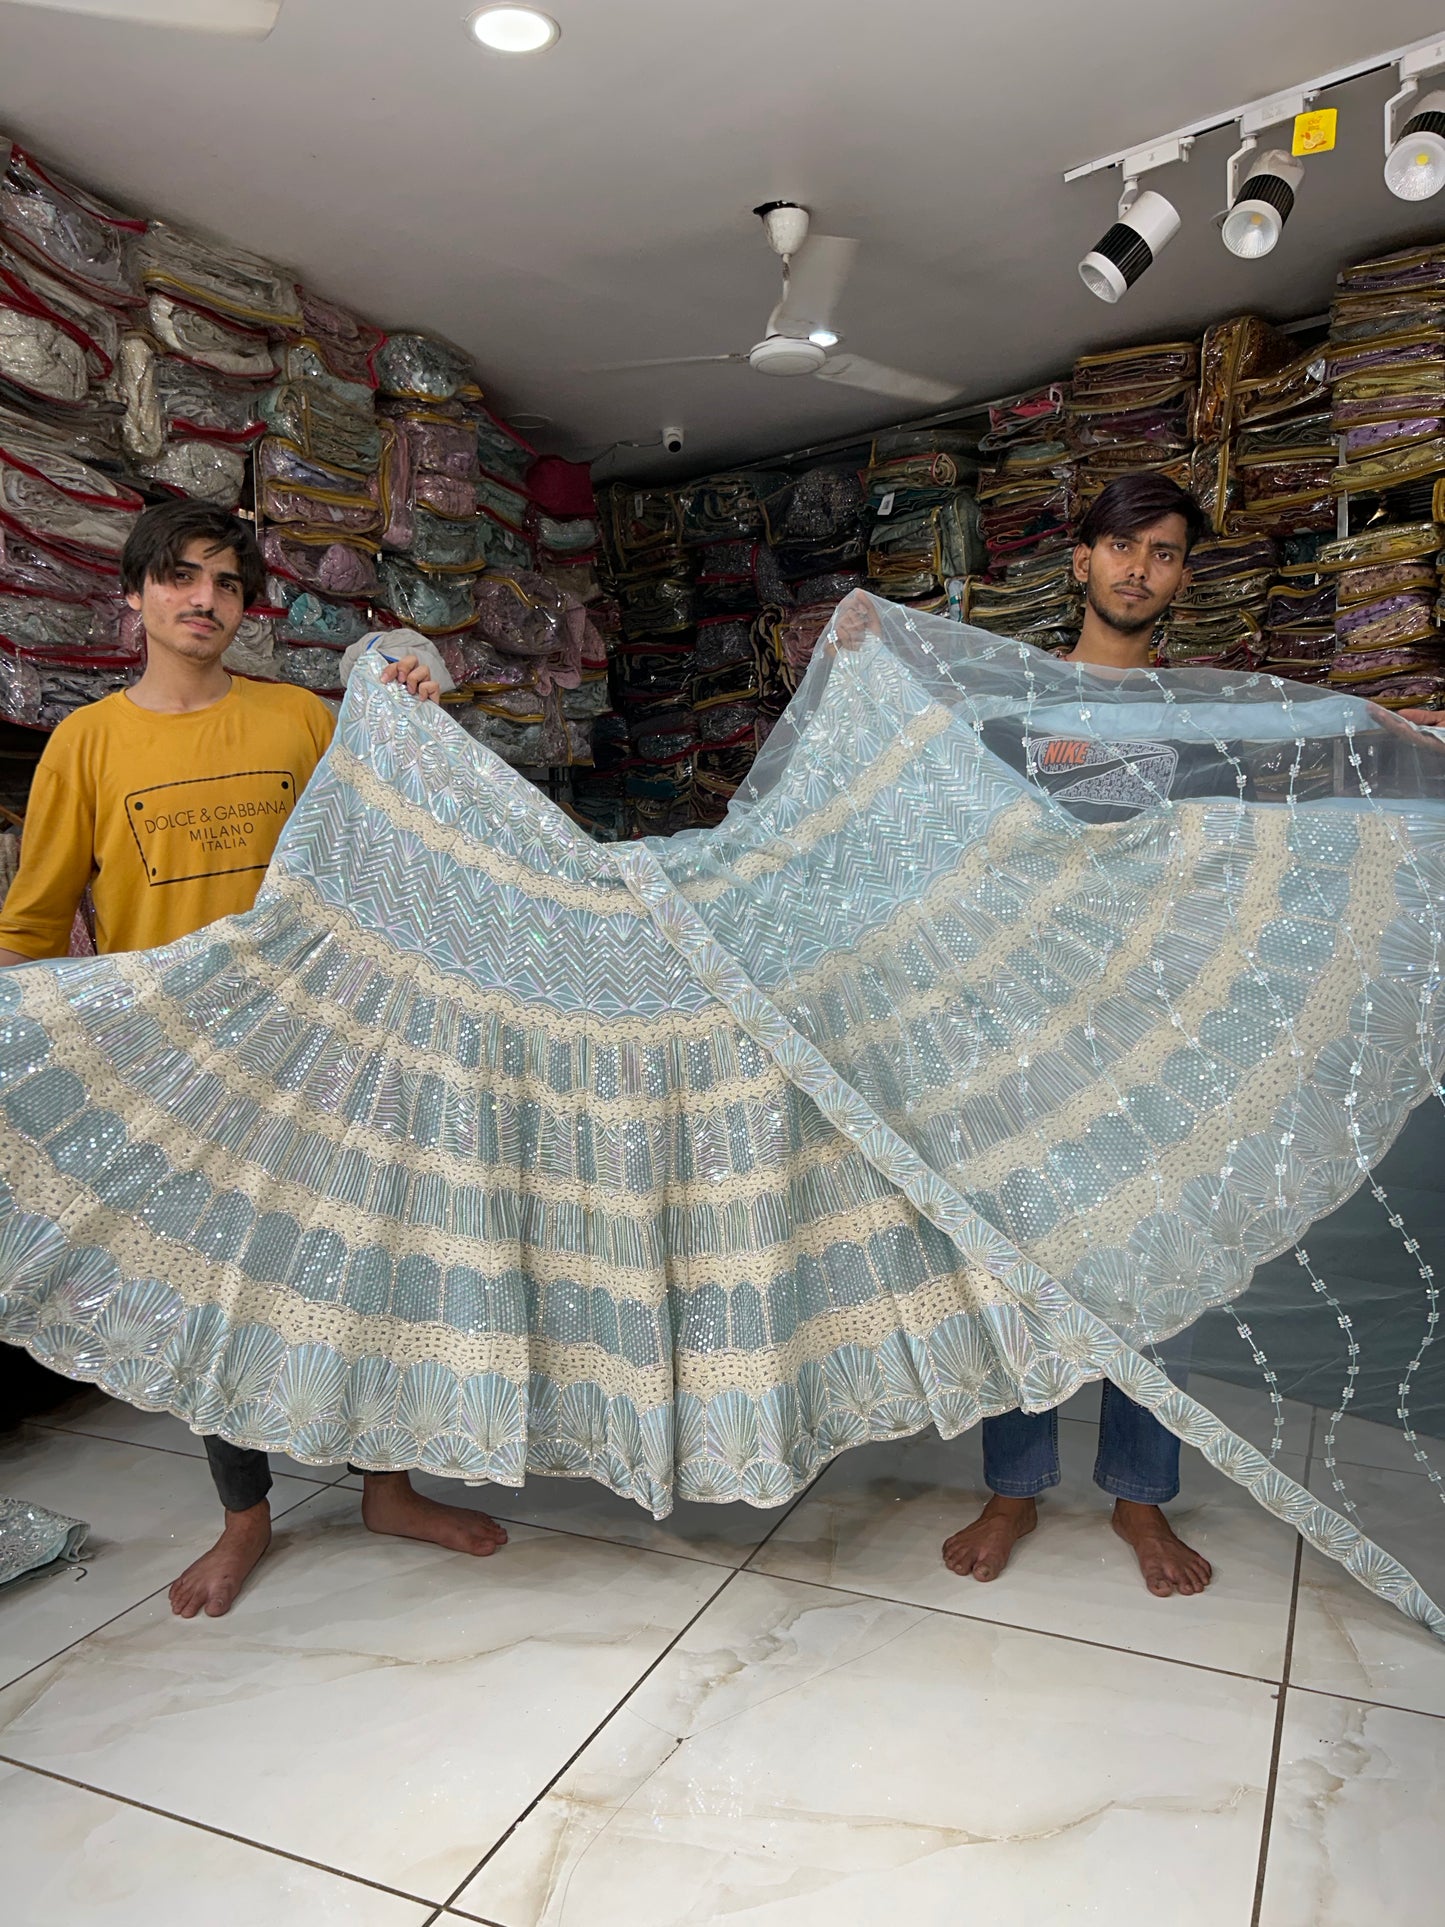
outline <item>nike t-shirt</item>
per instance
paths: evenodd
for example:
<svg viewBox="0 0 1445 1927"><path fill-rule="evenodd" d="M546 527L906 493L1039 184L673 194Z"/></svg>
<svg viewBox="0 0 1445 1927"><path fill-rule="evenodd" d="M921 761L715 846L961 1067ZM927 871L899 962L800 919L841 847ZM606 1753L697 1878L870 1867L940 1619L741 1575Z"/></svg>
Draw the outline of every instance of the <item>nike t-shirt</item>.
<svg viewBox="0 0 1445 1927"><path fill-rule="evenodd" d="M281 830L330 742L334 720L324 704L307 690L235 677L227 696L207 709L176 715L143 710L122 691L75 711L54 730L35 772L22 842L20 867L0 910L0 946L33 958L65 956L76 906L89 885L95 907L97 948L101 953L157 947L252 906Z"/></svg>

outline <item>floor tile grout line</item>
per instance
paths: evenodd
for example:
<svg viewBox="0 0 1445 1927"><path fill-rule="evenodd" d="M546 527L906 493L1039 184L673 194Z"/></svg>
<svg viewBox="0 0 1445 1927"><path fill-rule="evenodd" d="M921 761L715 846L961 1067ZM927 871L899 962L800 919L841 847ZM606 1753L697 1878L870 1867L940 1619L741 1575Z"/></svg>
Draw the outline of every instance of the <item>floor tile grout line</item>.
<svg viewBox="0 0 1445 1927"><path fill-rule="evenodd" d="M111 1435L88 1431L72 1425L49 1424L42 1419L30 1421L38 1428L60 1436L85 1438L105 1443L159 1452L208 1465L205 1452L188 1452L181 1448L161 1445L148 1441L115 1438ZM285 1477L331 1489L349 1476L344 1465L334 1479L315 1478L310 1472L300 1472L285 1468L273 1471L274 1477ZM199 1439L202 1435L192 1434Z"/></svg>
<svg viewBox="0 0 1445 1927"><path fill-rule="evenodd" d="M1260 1845L1250 1927L1260 1927L1264 1898L1289 1690L1289 1680L1297 1620L1304 1545L1303 1536L1297 1536L1285 1644L1261 1824ZM1311 1479L1319 1413L1313 1406L1305 1459L1305 1484Z"/></svg>
<svg viewBox="0 0 1445 1927"><path fill-rule="evenodd" d="M1207 1673L1215 1676L1274 1686L1281 1682L1271 1673L1252 1673L1126 1646L1121 1646L1060 1631L970 1613L958 1608L934 1604L869 1590L859 1585L834 1584L780 1572L760 1571L744 1566L753 1575L839 1594L877 1601L960 1620L973 1624L1053 1639L1099 1651L1113 1652Z"/></svg>
<svg viewBox="0 0 1445 1927"><path fill-rule="evenodd" d="M398 1888L256 1839L95 1784L0 1752L0 1763L113 1801L119 1804L292 1863L305 1866L359 1886L384 1893L422 1907L439 1908L434 1899Z"/></svg>
<svg viewBox="0 0 1445 1927"><path fill-rule="evenodd" d="M1338 1700L1346 1703L1384 1711L1398 1712L1424 1719L1445 1721L1445 1711L1435 1711L1408 1705L1401 1701L1374 1699L1327 1687L1314 1687L1291 1681L1289 1690L1296 1694L1305 1694L1315 1697Z"/></svg>
<svg viewBox="0 0 1445 1927"><path fill-rule="evenodd" d="M720 1584L658 1653L611 1709L603 1716L526 1806L496 1839L481 1858L442 1904L449 1911L463 1892L529 1817L594 1741L733 1582L742 1569L716 1568L723 1576Z"/></svg>
<svg viewBox="0 0 1445 1927"><path fill-rule="evenodd" d="M778 1519L755 1547L744 1564L733 1568L715 1568L724 1573L722 1582L602 1719L527 1806L495 1841L447 1899L443 1906L449 1910L490 1861L525 1822L580 1757L737 1577L763 1548L817 1482L813 1481L780 1510Z"/></svg>
<svg viewBox="0 0 1445 1927"><path fill-rule="evenodd" d="M168 1592L173 1581L167 1580L134 1600L94 1626L8 1680L0 1680L0 1693L7 1692L37 1672L61 1659L129 1614ZM305 1495L272 1515L278 1521L316 1498L320 1492L331 1488L321 1487L318 1492ZM87 1562L83 1558L73 1563L84 1566Z"/></svg>
<svg viewBox="0 0 1445 1927"><path fill-rule="evenodd" d="M487 1514L498 1523L554 1533L559 1535L579 1538L589 1543L610 1545L624 1550L639 1551L707 1566L716 1570L734 1571L743 1569L729 1562L671 1548L646 1545L634 1540L611 1538L601 1533L587 1533L576 1528L509 1516L497 1510ZM755 1551L766 1541L760 1541Z"/></svg>

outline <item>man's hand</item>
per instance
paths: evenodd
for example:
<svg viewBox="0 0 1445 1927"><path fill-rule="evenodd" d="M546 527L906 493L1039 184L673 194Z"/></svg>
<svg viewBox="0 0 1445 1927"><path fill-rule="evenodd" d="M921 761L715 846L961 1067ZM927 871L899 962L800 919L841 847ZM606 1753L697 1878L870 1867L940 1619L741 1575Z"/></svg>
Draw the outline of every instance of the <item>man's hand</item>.
<svg viewBox="0 0 1445 1927"><path fill-rule="evenodd" d="M1445 710L1416 707L1409 707L1389 712L1396 717L1420 727L1445 727Z"/></svg>
<svg viewBox="0 0 1445 1927"><path fill-rule="evenodd" d="M408 655L395 662L388 663L381 674L382 683L400 682L419 701L436 703L439 699L440 689L429 668L414 655Z"/></svg>
<svg viewBox="0 0 1445 1927"><path fill-rule="evenodd" d="M841 649L856 651L862 648L866 641L878 639L881 635L876 608L871 597L861 590L854 590L838 605L833 618L833 634L828 645L828 653L832 654Z"/></svg>
<svg viewBox="0 0 1445 1927"><path fill-rule="evenodd" d="M0 946L0 968L30 963L35 960L24 953Z"/></svg>

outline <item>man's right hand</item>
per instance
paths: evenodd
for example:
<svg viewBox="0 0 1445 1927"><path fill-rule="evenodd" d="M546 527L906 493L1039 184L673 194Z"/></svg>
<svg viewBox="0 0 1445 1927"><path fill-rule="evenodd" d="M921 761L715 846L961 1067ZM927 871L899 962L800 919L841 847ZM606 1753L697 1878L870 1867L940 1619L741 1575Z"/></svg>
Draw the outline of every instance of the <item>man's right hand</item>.
<svg viewBox="0 0 1445 1927"><path fill-rule="evenodd" d="M25 954L0 946L0 967L24 964L35 960Z"/></svg>
<svg viewBox="0 0 1445 1927"><path fill-rule="evenodd" d="M875 604L870 596L862 590L854 590L838 605L833 618L833 631L828 647L829 654L841 649L857 651L868 641L878 639L882 634Z"/></svg>

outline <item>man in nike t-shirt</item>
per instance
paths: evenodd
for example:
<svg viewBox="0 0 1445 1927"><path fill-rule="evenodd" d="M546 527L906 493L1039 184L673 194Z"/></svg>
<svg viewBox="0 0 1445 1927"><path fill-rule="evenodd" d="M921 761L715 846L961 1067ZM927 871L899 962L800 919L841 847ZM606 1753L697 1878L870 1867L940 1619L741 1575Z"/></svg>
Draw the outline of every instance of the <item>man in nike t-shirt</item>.
<svg viewBox="0 0 1445 1927"><path fill-rule="evenodd" d="M76 908L88 887L94 904L97 948L102 954L161 946L252 906L283 826L332 739L333 717L318 697L295 686L231 676L221 663L248 606L261 596L265 567L249 525L217 507L187 500L152 509L140 517L121 556L121 587L145 623L147 666L135 685L74 712L55 728L34 774L17 875L0 909L0 967L65 956ZM223 1534L171 1587L171 1609L183 1617L224 1615L270 1542L270 1474L267 1455L209 1436L204 1442L225 1519ZM363 1520L372 1530L486 1555L505 1542L505 1532L480 1512L442 1505L414 1491L405 1473L365 1474ZM422 699L436 699L437 685L415 656L406 656L383 672Z"/></svg>

